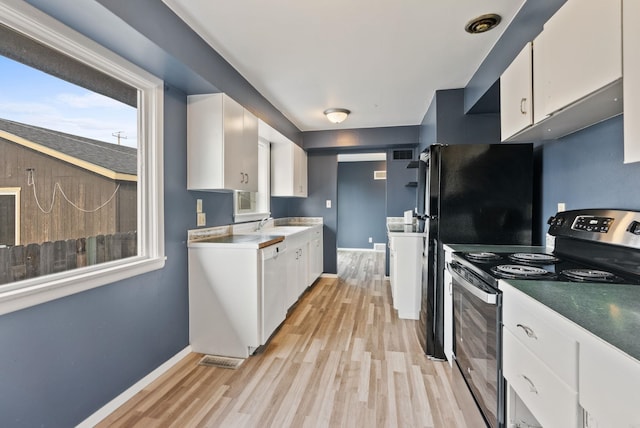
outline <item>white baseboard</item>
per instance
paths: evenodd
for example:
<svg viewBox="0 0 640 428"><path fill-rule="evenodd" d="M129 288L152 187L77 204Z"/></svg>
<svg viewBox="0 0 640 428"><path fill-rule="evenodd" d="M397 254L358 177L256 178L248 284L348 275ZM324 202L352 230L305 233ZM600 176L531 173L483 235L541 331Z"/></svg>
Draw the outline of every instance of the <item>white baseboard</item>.
<svg viewBox="0 0 640 428"><path fill-rule="evenodd" d="M321 277L326 278L337 278L338 276L337 274L327 273L323 273L322 272Z"/></svg>
<svg viewBox="0 0 640 428"><path fill-rule="evenodd" d="M103 420L135 395L161 376L185 357L192 352L191 346L189 345L129 388L99 409L94 413L78 425L77 428L91 428L95 426Z"/></svg>
<svg viewBox="0 0 640 428"><path fill-rule="evenodd" d="M345 251L364 252L376 252L379 251L372 248L337 248L338 251Z"/></svg>

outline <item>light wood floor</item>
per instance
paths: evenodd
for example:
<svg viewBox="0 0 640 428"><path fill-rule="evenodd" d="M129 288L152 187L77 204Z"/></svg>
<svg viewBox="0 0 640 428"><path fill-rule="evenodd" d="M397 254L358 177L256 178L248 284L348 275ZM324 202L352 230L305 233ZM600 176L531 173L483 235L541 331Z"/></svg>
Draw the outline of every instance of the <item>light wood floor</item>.
<svg viewBox="0 0 640 428"><path fill-rule="evenodd" d="M263 352L248 359L236 370L197 365L202 354L191 354L102 422L101 427L409 427L467 427L452 392L450 370L447 363L430 361L422 353L414 333L416 321L399 320L392 307L388 280L384 280L384 257L383 253L339 251L338 278L322 278L305 294Z"/></svg>

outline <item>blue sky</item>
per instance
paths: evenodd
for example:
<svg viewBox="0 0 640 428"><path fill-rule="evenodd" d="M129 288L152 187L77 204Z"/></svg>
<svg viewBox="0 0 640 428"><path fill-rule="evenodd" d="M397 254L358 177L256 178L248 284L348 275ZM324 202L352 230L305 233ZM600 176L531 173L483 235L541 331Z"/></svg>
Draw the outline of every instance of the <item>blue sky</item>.
<svg viewBox="0 0 640 428"><path fill-rule="evenodd" d="M133 147L137 147L137 114L136 109L120 102L90 91L9 59L0 55L0 117L6 119L64 132L111 143L117 144L117 138L111 134L121 131L127 138L121 140L121 144Z"/></svg>

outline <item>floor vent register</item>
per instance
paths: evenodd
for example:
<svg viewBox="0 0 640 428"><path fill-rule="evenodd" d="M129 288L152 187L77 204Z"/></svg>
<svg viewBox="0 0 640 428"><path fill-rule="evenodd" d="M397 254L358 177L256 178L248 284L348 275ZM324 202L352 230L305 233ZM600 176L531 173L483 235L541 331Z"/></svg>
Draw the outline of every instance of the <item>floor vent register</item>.
<svg viewBox="0 0 640 428"><path fill-rule="evenodd" d="M227 357L210 355L206 355L200 360L199 365L214 367L229 369L236 369L243 363L244 359Z"/></svg>

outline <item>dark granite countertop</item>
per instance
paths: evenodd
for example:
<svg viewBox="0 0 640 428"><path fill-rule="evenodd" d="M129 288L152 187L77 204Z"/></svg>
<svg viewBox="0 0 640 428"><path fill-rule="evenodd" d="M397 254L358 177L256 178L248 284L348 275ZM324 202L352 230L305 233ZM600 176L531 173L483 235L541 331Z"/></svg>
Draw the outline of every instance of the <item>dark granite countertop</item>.
<svg viewBox="0 0 640 428"><path fill-rule="evenodd" d="M636 359L640 361L640 286L634 285L548 281L507 280L505 282L553 310L583 328Z"/></svg>

